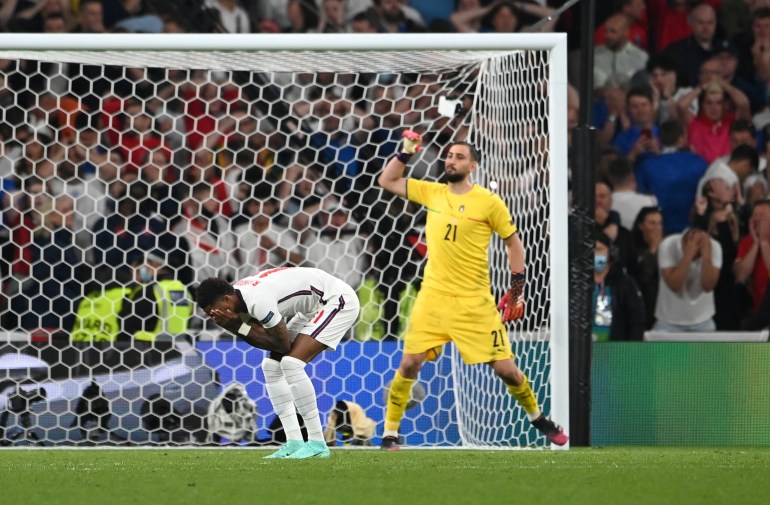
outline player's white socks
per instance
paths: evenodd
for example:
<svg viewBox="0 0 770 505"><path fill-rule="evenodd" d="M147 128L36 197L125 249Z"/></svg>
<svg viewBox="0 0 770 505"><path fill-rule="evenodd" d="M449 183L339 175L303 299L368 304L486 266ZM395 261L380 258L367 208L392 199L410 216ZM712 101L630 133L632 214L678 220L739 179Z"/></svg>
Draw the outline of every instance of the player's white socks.
<svg viewBox="0 0 770 505"><path fill-rule="evenodd" d="M305 371L306 363L296 358L290 357L283 357L280 364L284 376L291 389L297 411L303 417L307 431L309 440L320 441L324 441L323 432L318 410L315 390L310 379Z"/></svg>
<svg viewBox="0 0 770 505"><path fill-rule="evenodd" d="M287 440L295 440L304 441L297 416L291 389L285 378L279 362L270 358L264 358L262 362L262 369L265 377L266 391L275 411L281 422L285 432Z"/></svg>

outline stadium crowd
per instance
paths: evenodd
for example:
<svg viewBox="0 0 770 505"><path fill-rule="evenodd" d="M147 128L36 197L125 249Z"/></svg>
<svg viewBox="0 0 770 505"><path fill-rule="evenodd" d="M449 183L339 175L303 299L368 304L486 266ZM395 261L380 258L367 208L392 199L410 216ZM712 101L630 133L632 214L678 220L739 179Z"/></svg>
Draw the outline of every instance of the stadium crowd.
<svg viewBox="0 0 770 505"><path fill-rule="evenodd" d="M254 270L290 264L317 266L374 295L384 306L385 326L358 334L361 339L399 336L403 294L417 287L425 252L419 238L425 215L397 201L381 201L372 189L383 162L395 153L402 125L416 107L428 110L436 82L404 79L400 86L367 86L367 97L356 84L362 75L302 74L279 91L294 95L293 106L264 96L275 89L257 74L106 67L0 59L0 103L4 120L0 128L2 198L0 327L5 330L71 329L82 297L109 284L135 282L150 250L189 287L214 274L234 280ZM770 206L766 165L770 147L770 0L617 0L598 3L593 74L595 97L591 115L597 134L596 201L597 249L596 276L594 328L598 340L638 340L645 331L726 331L764 328L770 324ZM4 0L0 9L0 27L11 32L134 33L226 32L233 33L353 33L566 31L575 54L581 24L577 8L552 16L565 1L397 0L79 0ZM579 58L570 58L569 123L577 125ZM463 140L467 127L460 121L436 132L426 145L442 146L449 137ZM436 148L425 156L439 158L442 153Z"/></svg>

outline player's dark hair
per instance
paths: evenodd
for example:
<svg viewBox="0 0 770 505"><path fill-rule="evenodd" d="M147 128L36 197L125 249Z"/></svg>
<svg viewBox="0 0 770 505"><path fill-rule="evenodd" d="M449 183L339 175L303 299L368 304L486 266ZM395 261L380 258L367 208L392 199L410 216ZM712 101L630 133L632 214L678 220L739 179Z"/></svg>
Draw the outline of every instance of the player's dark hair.
<svg viewBox="0 0 770 505"><path fill-rule="evenodd" d="M213 277L205 280L197 287L195 299L199 306L205 310L206 309L214 305L215 303L226 295L231 295L235 294L235 290L228 281L220 278Z"/></svg>
<svg viewBox="0 0 770 505"><path fill-rule="evenodd" d="M459 141L451 144L451 146L457 146L455 145L465 146L469 149L470 155L472 160L480 164L480 158L481 160L480 154L476 148L471 143L464 141Z"/></svg>

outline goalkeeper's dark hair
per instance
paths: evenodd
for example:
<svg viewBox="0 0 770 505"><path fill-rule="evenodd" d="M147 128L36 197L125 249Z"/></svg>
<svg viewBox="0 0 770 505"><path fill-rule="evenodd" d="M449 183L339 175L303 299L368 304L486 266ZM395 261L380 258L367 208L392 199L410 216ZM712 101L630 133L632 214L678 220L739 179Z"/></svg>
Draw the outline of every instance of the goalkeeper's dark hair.
<svg viewBox="0 0 770 505"><path fill-rule="evenodd" d="M480 163L481 159L480 153L475 147L475 146L468 142L464 141L459 141L451 144L450 147L458 145L465 146L469 149L470 155L473 161Z"/></svg>
<svg viewBox="0 0 770 505"><path fill-rule="evenodd" d="M229 282L224 279L213 277L205 280L197 287L195 299L199 306L205 310L213 305L219 300L225 296L235 294L235 290Z"/></svg>

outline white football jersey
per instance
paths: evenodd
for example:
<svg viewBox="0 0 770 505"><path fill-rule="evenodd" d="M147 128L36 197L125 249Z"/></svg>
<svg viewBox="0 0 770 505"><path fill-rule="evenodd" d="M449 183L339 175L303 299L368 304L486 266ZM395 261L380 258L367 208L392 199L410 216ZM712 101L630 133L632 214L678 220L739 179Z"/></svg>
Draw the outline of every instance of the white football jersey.
<svg viewBox="0 0 770 505"><path fill-rule="evenodd" d="M234 288L241 293L250 316L255 319L265 328L273 327L283 320L287 321L298 314L308 317L319 311L327 301L336 300L344 294L355 296L354 290L344 282L320 269L301 267L283 267L262 271L234 282Z"/></svg>

